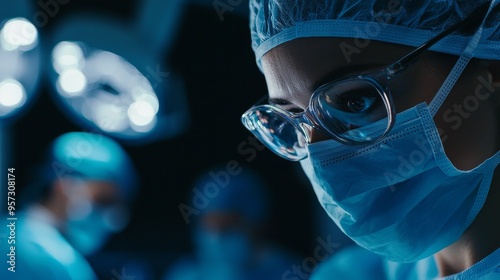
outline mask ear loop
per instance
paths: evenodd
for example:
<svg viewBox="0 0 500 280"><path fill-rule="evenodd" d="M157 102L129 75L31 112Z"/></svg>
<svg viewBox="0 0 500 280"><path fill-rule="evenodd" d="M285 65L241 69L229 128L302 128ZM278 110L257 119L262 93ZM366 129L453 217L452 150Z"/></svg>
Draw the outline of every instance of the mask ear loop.
<svg viewBox="0 0 500 280"><path fill-rule="evenodd" d="M434 117L437 112L450 92L469 62L474 56L474 53L478 46L483 34L483 27L486 19L496 5L496 1L492 1L492 2L480 26L473 36L466 48L458 60L435 96L429 105L429 110L432 117Z"/></svg>
<svg viewBox="0 0 500 280"><path fill-rule="evenodd" d="M459 58L452 70L444 82L436 95L428 106L431 116L434 117L460 76L463 71L474 56L474 53L478 46L483 34L483 29L485 21L490 14L492 10L500 1L496 0L493 0L479 28L473 36L465 50ZM482 184L479 189L475 202L470 212L466 223L470 225L477 215L477 214L481 209L488 194L489 186ZM500 151L499 151L484 163L486 169L493 169L500 164ZM489 181L489 178L484 178L488 181ZM493 177L493 174L488 175Z"/></svg>

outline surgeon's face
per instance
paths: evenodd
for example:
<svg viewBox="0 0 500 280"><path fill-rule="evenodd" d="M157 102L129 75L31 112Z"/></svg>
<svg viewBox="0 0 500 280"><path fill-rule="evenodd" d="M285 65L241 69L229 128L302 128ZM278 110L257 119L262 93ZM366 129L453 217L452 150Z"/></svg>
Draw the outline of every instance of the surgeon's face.
<svg viewBox="0 0 500 280"><path fill-rule="evenodd" d="M122 198L118 187L113 183L104 181L92 180L84 181L86 180L75 180L69 179L60 181L64 193L66 197L66 211L70 216L75 217L86 216L90 210L94 208L99 209L122 209L125 204Z"/></svg>
<svg viewBox="0 0 500 280"><path fill-rule="evenodd" d="M287 110L296 112L305 110L313 91L323 84L346 75L356 74L368 70L389 65L414 49L406 46L373 41L363 48L358 48L354 39L336 38L301 38L285 43L269 51L262 59L262 66L268 87L270 99L277 100L281 107ZM499 118L500 94L498 82L500 82L500 65L473 59L434 118L435 123L439 129L447 155L459 169L469 169L475 167L500 148ZM423 102L430 103L456 62L457 57L427 51L416 63L393 79L389 85L398 113ZM326 140L324 136L314 130L311 134L311 142Z"/></svg>
<svg viewBox="0 0 500 280"><path fill-rule="evenodd" d="M65 190L68 197L67 214L67 220L63 231L66 238L79 252L85 255L89 255L94 253L102 247L108 239L110 235L123 229L128 221L128 216L120 201L119 190L115 184L103 181L71 181L66 183Z"/></svg>

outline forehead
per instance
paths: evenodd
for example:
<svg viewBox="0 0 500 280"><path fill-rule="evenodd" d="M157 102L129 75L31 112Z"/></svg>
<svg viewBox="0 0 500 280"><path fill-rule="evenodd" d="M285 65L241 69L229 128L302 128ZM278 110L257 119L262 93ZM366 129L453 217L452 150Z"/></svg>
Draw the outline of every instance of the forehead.
<svg viewBox="0 0 500 280"><path fill-rule="evenodd" d="M414 48L405 46L367 40L348 38L300 38L280 45L266 53L262 59L262 67L268 86L270 97L294 101L301 104L307 104L310 95L314 89L322 84L351 73L359 72L372 68L384 66L393 62Z"/></svg>

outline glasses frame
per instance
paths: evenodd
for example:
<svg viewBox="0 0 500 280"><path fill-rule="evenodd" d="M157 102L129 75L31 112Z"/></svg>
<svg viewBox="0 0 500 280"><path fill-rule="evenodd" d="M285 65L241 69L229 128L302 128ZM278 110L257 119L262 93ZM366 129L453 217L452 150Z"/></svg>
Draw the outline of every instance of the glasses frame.
<svg viewBox="0 0 500 280"><path fill-rule="evenodd" d="M389 79L390 80L416 62L420 55L445 37L454 32L465 27L473 24L477 24L473 30L476 30L487 12L491 3L486 2L464 19L445 30L386 67L363 74L343 77L324 84L316 89L311 96L309 102L308 106L304 112L298 113L293 113L276 106L268 104L261 105L268 98L265 96L243 114L241 118L243 125L257 137L268 148L278 155L288 160L294 161L298 161L307 157L307 153L303 158L291 158L273 149L257 134L252 131L256 130L250 120L250 115L254 114L258 110L270 110L278 115L291 124L299 131L308 143L310 143L310 131L313 129L319 130L330 138L347 145L371 144L380 140L388 134L394 125L396 116L396 110L388 84ZM377 138L365 141L355 141L343 138L338 134L329 130L322 125L320 115L322 111L317 108L316 101L323 89L331 87L339 83L345 82L350 80L364 81L369 83L378 91L387 110L388 124L384 133Z"/></svg>

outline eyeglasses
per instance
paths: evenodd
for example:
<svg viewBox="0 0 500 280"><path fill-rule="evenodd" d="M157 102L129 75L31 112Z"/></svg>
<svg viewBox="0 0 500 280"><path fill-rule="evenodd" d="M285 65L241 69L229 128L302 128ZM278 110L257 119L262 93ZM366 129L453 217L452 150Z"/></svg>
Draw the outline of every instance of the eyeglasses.
<svg viewBox="0 0 500 280"><path fill-rule="evenodd" d="M428 49L446 36L466 26L473 24L479 24L489 8L489 3L485 3L466 18L447 29L390 65L384 68L364 74L346 77L332 81L321 86L313 92L306 111L298 113L293 113L272 105L266 104L262 105L264 99L245 112L241 119L244 126L258 138L261 142L278 155L290 161L298 161L307 157L306 144L310 142L310 131L314 128L333 139L348 145L375 143L389 133L395 122L396 111L388 85L388 81L417 61L419 55ZM368 132L364 129L377 122L382 122L385 129Z"/></svg>

